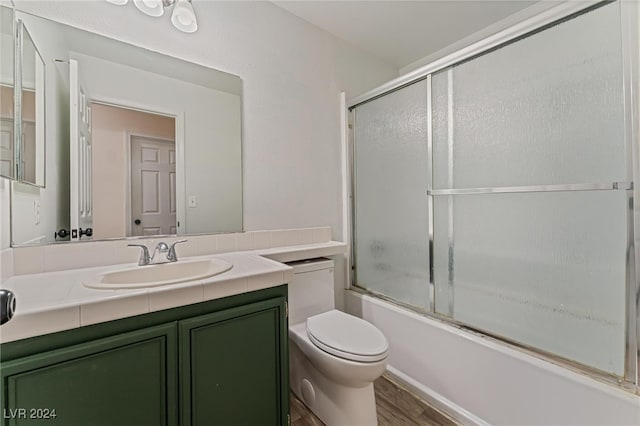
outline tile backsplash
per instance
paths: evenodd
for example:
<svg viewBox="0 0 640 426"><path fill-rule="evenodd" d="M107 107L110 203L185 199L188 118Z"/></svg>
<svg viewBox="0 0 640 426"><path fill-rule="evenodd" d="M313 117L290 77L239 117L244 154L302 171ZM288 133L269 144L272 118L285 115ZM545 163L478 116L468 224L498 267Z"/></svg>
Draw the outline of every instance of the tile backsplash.
<svg viewBox="0 0 640 426"><path fill-rule="evenodd" d="M9 248L0 250L0 283L4 282L7 279L14 275L14 264L13 249Z"/></svg>
<svg viewBox="0 0 640 426"><path fill-rule="evenodd" d="M132 240L115 240L113 241L95 241L23 247L3 250L1 253L2 281L13 275L30 274L136 262L140 254L140 249L127 246ZM151 252L159 240L169 243L182 239L188 239L186 243L176 246L178 257L185 257L228 252L252 250L328 242L331 238L331 227L313 227L309 228L251 231L240 233L152 238L138 240L134 242L147 244Z"/></svg>

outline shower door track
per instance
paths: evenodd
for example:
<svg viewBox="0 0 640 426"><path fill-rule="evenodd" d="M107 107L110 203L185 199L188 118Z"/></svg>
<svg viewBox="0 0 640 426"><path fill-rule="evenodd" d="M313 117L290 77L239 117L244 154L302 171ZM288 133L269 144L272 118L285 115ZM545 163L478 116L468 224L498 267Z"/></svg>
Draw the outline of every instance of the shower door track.
<svg viewBox="0 0 640 426"><path fill-rule="evenodd" d="M501 47L505 44L513 42L569 19L588 10L613 1L614 0L587 0L578 2L569 1L549 8L532 17L463 48L384 84L374 89L348 101L346 108L350 109L427 78L428 76L448 67L471 59L479 55Z"/></svg>

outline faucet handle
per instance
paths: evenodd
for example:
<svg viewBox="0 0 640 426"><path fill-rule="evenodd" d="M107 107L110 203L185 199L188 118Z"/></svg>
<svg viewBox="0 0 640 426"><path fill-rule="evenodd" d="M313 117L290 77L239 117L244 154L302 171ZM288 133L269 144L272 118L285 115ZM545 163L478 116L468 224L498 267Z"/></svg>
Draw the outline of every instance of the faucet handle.
<svg viewBox="0 0 640 426"><path fill-rule="evenodd" d="M169 250L169 246L164 242L159 242L156 247L155 250L157 252L164 253L168 251Z"/></svg>
<svg viewBox="0 0 640 426"><path fill-rule="evenodd" d="M175 248L176 244L187 242L187 241L188 240L184 239L172 243L169 249L169 253L167 255L167 259L172 262L174 262L178 260L177 255Z"/></svg>
<svg viewBox="0 0 640 426"><path fill-rule="evenodd" d="M140 247L142 250L138 263L139 266L144 266L149 264L151 259L148 248L146 245L140 244L128 244L129 247Z"/></svg>

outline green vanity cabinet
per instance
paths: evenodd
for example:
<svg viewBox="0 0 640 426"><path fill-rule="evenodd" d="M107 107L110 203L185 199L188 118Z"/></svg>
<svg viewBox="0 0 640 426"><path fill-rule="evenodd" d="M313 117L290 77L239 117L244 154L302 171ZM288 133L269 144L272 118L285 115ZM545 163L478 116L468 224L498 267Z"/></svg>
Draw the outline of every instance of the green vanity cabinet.
<svg viewBox="0 0 640 426"><path fill-rule="evenodd" d="M285 386L282 379L286 365L282 363L281 340L281 322L280 314L284 307L281 300L273 299L179 322L182 425L211 425L211 419L218 418L226 419L225 425L281 425L287 423L287 413L280 409L284 406L280 390Z"/></svg>
<svg viewBox="0 0 640 426"><path fill-rule="evenodd" d="M283 426L287 424L289 411L286 285L229 297L3 344L0 348L0 426L41 425L86 426L236 425Z"/></svg>
<svg viewBox="0 0 640 426"><path fill-rule="evenodd" d="M2 363L1 373L5 391L2 417L6 424L13 425L41 424L66 426L77 425L124 425L153 426L175 424L175 394L177 373L176 334L175 324L171 323L98 340Z"/></svg>

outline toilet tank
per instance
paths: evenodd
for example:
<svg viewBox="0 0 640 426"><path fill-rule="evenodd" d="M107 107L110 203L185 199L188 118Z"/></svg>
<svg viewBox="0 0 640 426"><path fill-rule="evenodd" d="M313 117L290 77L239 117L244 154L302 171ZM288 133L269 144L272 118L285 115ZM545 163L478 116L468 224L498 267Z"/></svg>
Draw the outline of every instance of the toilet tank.
<svg viewBox="0 0 640 426"><path fill-rule="evenodd" d="M308 317L334 309L335 305L334 296L334 261L324 258L317 258L315 259L287 263L293 268L293 278L288 287L289 313L289 324L292 325L305 321Z"/></svg>

